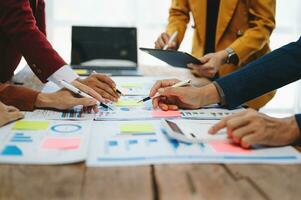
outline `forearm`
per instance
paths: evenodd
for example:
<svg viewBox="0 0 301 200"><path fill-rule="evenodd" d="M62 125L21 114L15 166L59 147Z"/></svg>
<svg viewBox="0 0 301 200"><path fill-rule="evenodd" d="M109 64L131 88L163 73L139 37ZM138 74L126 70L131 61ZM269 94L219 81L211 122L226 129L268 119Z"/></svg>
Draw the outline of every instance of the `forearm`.
<svg viewBox="0 0 301 200"><path fill-rule="evenodd" d="M171 7L169 11L169 15L167 28L166 32L170 35L171 35L175 32L178 31L177 42L178 46L180 44L184 37L187 25L188 24L190 19L189 14L190 11L189 8L187 0L172 0L172 4Z"/></svg>
<svg viewBox="0 0 301 200"><path fill-rule="evenodd" d="M227 105L230 108L234 108L252 99L262 95L270 91L274 90L297 80L301 78L301 40L297 41L299 42L294 42L274 51L267 55L251 63L245 67L225 77L223 77L217 80L216 81L224 92Z"/></svg>
<svg viewBox="0 0 301 200"><path fill-rule="evenodd" d="M16 107L21 110L28 111L33 111L35 107L35 103L39 92L25 87L23 87L7 84L0 84L0 101L8 105L11 105Z"/></svg>

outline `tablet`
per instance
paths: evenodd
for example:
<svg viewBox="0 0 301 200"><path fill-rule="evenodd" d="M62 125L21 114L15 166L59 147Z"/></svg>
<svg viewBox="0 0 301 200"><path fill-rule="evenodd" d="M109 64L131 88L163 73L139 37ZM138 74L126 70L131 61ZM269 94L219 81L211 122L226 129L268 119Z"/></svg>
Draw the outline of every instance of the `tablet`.
<svg viewBox="0 0 301 200"><path fill-rule="evenodd" d="M177 67L183 68L187 68L187 65L191 63L194 64L201 64L201 63L198 59L187 53L173 50L152 49L149 48L141 48L139 49L163 61L172 66Z"/></svg>

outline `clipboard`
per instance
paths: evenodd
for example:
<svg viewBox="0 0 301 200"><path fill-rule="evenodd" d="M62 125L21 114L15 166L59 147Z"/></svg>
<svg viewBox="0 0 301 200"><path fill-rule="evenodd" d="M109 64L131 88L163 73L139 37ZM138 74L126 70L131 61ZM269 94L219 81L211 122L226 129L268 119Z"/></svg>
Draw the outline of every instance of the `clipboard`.
<svg viewBox="0 0 301 200"><path fill-rule="evenodd" d="M145 52L163 61L172 66L182 68L187 68L187 65L191 63L194 64L203 64L198 59L191 55L187 53L179 51L171 50L154 49L150 48L139 48L140 50Z"/></svg>

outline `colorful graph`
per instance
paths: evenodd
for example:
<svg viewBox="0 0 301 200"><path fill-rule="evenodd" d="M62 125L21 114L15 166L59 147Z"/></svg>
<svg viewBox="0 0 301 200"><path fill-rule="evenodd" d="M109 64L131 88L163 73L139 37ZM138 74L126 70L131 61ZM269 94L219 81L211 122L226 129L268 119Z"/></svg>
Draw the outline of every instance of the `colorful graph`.
<svg viewBox="0 0 301 200"><path fill-rule="evenodd" d="M74 124L58 124L60 125L55 125L51 127L51 130L58 133L73 133L78 131L81 130L82 127L80 125Z"/></svg>
<svg viewBox="0 0 301 200"><path fill-rule="evenodd" d="M32 137L31 136L27 136L23 133L15 133L11 139L10 138L10 142L16 142L25 143L29 143L33 142L32 139Z"/></svg>
<svg viewBox="0 0 301 200"><path fill-rule="evenodd" d="M21 150L21 149L16 146L12 145L8 146L6 146L2 152L1 155L8 156L22 156L23 154Z"/></svg>

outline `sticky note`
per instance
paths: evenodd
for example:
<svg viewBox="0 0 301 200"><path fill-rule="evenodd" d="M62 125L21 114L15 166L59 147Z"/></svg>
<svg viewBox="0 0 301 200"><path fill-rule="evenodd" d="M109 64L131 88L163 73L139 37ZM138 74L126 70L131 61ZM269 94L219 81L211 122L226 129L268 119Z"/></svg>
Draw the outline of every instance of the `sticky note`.
<svg viewBox="0 0 301 200"><path fill-rule="evenodd" d="M141 88L141 85L137 83L124 83L120 85L122 86L120 87L127 88Z"/></svg>
<svg viewBox="0 0 301 200"><path fill-rule="evenodd" d="M157 111L152 111L152 117L157 118L162 118L177 117L181 117L181 112L179 111L162 111L158 110L160 111L155 110Z"/></svg>
<svg viewBox="0 0 301 200"><path fill-rule="evenodd" d="M143 102L140 103L140 101L138 104L137 100L120 100L114 104L117 106L139 106L143 105Z"/></svg>
<svg viewBox="0 0 301 200"><path fill-rule="evenodd" d="M22 153L21 149L16 146L6 146L2 152L1 154L5 156L22 156L23 153Z"/></svg>
<svg viewBox="0 0 301 200"><path fill-rule="evenodd" d="M126 124L121 124L120 129L121 133L127 134L144 133L155 133L155 130L152 124L148 123L124 123Z"/></svg>
<svg viewBox="0 0 301 200"><path fill-rule="evenodd" d="M52 137L47 137L49 138L45 138L42 144L42 149L62 150L66 150L77 149L79 148L81 141L82 140L78 137L72 138Z"/></svg>
<svg viewBox="0 0 301 200"><path fill-rule="evenodd" d="M78 74L79 75L85 75L89 74L89 71L84 69L74 69L74 72Z"/></svg>
<svg viewBox="0 0 301 200"><path fill-rule="evenodd" d="M214 141L210 142L210 144L216 152L221 153L249 153L252 151L245 149L244 149L231 143L228 141L222 140L224 141Z"/></svg>
<svg viewBox="0 0 301 200"><path fill-rule="evenodd" d="M32 130L34 131L47 130L49 126L49 122L45 121L27 121L23 120L25 121L19 121L15 123L12 129L15 130Z"/></svg>

